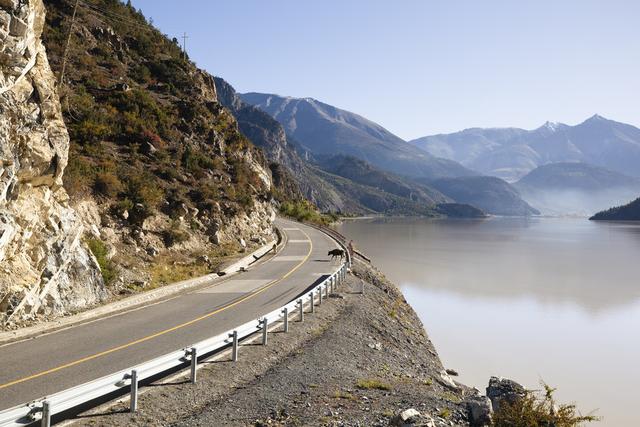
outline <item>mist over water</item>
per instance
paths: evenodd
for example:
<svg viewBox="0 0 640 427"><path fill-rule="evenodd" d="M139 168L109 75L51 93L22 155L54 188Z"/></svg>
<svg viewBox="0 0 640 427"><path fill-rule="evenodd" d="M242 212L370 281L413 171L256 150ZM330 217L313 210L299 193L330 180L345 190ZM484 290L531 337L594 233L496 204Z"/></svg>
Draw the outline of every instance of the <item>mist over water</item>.
<svg viewBox="0 0 640 427"><path fill-rule="evenodd" d="M594 409L605 418L602 425L613 426L635 425L639 418L634 408L640 376L637 362L640 358L640 287L636 265L640 254L640 226L628 223L599 223L573 218L492 218L484 220L434 220L410 218L345 221L339 230L356 241L357 246L369 255L388 277L401 287L407 299L420 316L445 365L460 371L460 381L484 390L491 374L510 377L531 388L539 388L540 379L559 389L558 398L564 401L575 401L584 413Z"/></svg>
<svg viewBox="0 0 640 427"><path fill-rule="evenodd" d="M521 191L521 196L525 200L532 206L539 210L543 215L554 216L568 216L591 217L596 213L610 208L616 206L624 205L634 200L640 196L640 189L636 188L611 188L606 190L598 191L563 190L525 191Z"/></svg>

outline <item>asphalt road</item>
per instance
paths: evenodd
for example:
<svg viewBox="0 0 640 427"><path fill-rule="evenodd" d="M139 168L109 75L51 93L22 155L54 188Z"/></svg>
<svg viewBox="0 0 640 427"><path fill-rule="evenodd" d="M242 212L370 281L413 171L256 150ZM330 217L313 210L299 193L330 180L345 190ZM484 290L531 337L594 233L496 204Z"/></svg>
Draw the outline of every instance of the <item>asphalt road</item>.
<svg viewBox="0 0 640 427"><path fill-rule="evenodd" d="M283 249L274 257L258 264L248 270L196 291L179 295L167 300L123 313L99 319L24 341L4 345L0 347L0 411L86 382L182 348L223 332L267 313L297 297L324 275L333 273L339 266L338 261L328 262L327 251L338 245L321 231L279 218L277 222L286 235L287 241Z"/></svg>

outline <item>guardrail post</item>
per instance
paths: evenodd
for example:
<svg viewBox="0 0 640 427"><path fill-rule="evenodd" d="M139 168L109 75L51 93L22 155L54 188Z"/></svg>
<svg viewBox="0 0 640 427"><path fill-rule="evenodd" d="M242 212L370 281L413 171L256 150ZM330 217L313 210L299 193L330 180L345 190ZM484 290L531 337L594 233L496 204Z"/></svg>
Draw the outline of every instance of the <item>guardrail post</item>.
<svg viewBox="0 0 640 427"><path fill-rule="evenodd" d="M283 310L284 320L283 328L285 333L286 333L289 331L288 312L288 308L285 307Z"/></svg>
<svg viewBox="0 0 640 427"><path fill-rule="evenodd" d="M317 290L318 296L318 301L319 299L318 305L321 305L322 303L323 298L322 295L322 290L320 286Z"/></svg>
<svg viewBox="0 0 640 427"><path fill-rule="evenodd" d="M329 289L330 283L326 283L325 286L325 299L329 297Z"/></svg>
<svg viewBox="0 0 640 427"><path fill-rule="evenodd" d="M133 413L137 412L138 400L138 383L137 370L132 370L130 376L131 383L130 390L130 412Z"/></svg>
<svg viewBox="0 0 640 427"><path fill-rule="evenodd" d="M51 406L49 402L45 400L42 404L42 414L41 427L50 427L51 425Z"/></svg>
<svg viewBox="0 0 640 427"><path fill-rule="evenodd" d="M233 362L237 362L238 358L238 335L237 331L233 331L233 333L229 335L233 338L232 351L232 360Z"/></svg>
<svg viewBox="0 0 640 427"><path fill-rule="evenodd" d="M365 293L365 283L363 279L361 279L361 292L360 292L363 296Z"/></svg>
<svg viewBox="0 0 640 427"><path fill-rule="evenodd" d="M301 297L298 301L300 307L299 310L299 320L300 322L304 322L304 302L302 298Z"/></svg>
<svg viewBox="0 0 640 427"><path fill-rule="evenodd" d="M267 345L268 335L268 320L269 319L265 318L261 320L262 328L262 345Z"/></svg>
<svg viewBox="0 0 640 427"><path fill-rule="evenodd" d="M189 352L190 353L191 361L191 384L195 384L197 380L197 349L194 347L192 347Z"/></svg>
<svg viewBox="0 0 640 427"><path fill-rule="evenodd" d="M315 300L314 296L314 292L313 291L309 294L311 305L311 313L314 313Z"/></svg>

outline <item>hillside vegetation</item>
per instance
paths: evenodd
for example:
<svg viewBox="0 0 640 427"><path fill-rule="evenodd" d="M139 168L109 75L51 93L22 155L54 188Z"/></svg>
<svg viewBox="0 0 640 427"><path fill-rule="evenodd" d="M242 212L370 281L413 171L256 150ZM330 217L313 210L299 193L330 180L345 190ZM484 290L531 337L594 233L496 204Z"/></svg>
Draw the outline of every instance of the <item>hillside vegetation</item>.
<svg viewBox="0 0 640 427"><path fill-rule="evenodd" d="M72 142L69 163L65 176L65 186L73 198L88 195L100 196L115 209L130 211L129 222L140 223L156 208L161 208L171 215L179 215L182 205L197 207L201 212L214 213L216 202L220 202L228 215L251 207L254 195L266 196L268 189L246 160L247 155L262 162L262 156L237 129L235 119L216 102L215 88L210 77L183 58L179 46L152 27L141 13L117 0L95 0L90 3L96 7L79 7L70 41L61 95L66 121ZM60 75L74 1L51 0L46 2L48 14L44 40L53 69Z"/></svg>
<svg viewBox="0 0 640 427"><path fill-rule="evenodd" d="M94 254L108 269L105 279L115 282L115 292L137 290L188 277L191 271L206 272L215 270L220 262L214 260L268 240L274 213L270 204L275 192L266 158L239 130L235 117L219 103L213 77L196 67L181 50L176 40L163 35L136 9L117 0L80 1L72 24L75 0L45 0L47 15L43 38L53 70L60 81L60 94L64 117L70 136L69 162L64 175L64 186L92 234Z"/></svg>
<svg viewBox="0 0 640 427"><path fill-rule="evenodd" d="M593 220L627 221L640 221L640 197L626 205L617 207L614 207L596 214L589 219Z"/></svg>

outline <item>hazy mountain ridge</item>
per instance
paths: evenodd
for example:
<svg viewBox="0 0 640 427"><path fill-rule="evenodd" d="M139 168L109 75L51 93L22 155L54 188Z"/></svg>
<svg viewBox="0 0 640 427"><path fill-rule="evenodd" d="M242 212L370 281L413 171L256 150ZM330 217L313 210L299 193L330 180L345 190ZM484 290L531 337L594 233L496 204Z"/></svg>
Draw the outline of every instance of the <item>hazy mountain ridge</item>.
<svg viewBox="0 0 640 427"><path fill-rule="evenodd" d="M315 154L324 155L342 154L362 159L381 169L398 174L435 179L443 177L468 176L475 174L452 160L437 158L407 143L381 126L357 114L343 110L310 98L301 98L283 97L278 95L257 93L248 93L239 95L245 101L267 112L282 124L286 132Z"/></svg>
<svg viewBox="0 0 640 427"><path fill-rule="evenodd" d="M319 167L327 171L376 190L376 197L380 197L378 190L430 204L445 203L452 200L459 203L472 205L486 212L498 215L530 215L538 212L520 199L517 191L499 179L481 179L475 172L465 169L457 163L427 155L428 162L424 162L425 152L417 156L421 173L416 174L414 168L417 164L411 160L417 150L382 127L357 114L342 110L309 98L302 99L255 93L240 95L242 99L254 104L280 121L288 135L293 134L305 151L315 157ZM430 182L450 177L455 182L438 189ZM472 211L461 209L448 209L452 213L458 215ZM318 136L318 129L330 130L325 139ZM397 163L392 168L386 158L395 159ZM378 159L378 165L370 159ZM456 180L463 177L471 178Z"/></svg>
<svg viewBox="0 0 640 427"><path fill-rule="evenodd" d="M517 189L505 181L497 177L481 176L474 176L472 177L447 178L431 181L429 184L436 189L460 203L468 204L481 209L486 212L494 215L513 216L528 216L540 214L540 212L522 199Z"/></svg>
<svg viewBox="0 0 640 427"><path fill-rule="evenodd" d="M536 167L549 163L564 162L583 162L601 166L624 174L640 177L640 129L630 125L606 119L597 114L578 125L570 126L565 124L548 122L536 129L530 130L514 128L473 128L450 134L444 134L422 137L409 142L432 154L460 162L466 167L514 182Z"/></svg>
<svg viewBox="0 0 640 427"><path fill-rule="evenodd" d="M347 156L337 155L319 160L318 164L324 170L335 175L341 176L357 183L374 187L391 194L406 198L415 202L419 202L428 205L433 205L439 203L451 202L452 200L436 190L426 185L418 184L394 174L382 171L376 168L364 161L351 156Z"/></svg>
<svg viewBox="0 0 640 427"><path fill-rule="evenodd" d="M540 190L572 189L588 191L596 191L605 190L613 188L636 188L640 189L640 178L632 177L601 167L584 163L576 162L562 162L543 165L538 167L523 177L516 183L516 187L522 189L528 188Z"/></svg>
<svg viewBox="0 0 640 427"><path fill-rule="evenodd" d="M588 216L608 207L619 205L635 198L640 191L640 178L632 177L594 165L576 162L564 162L544 165L535 169L514 184L524 199L538 208L546 214L555 215L573 215Z"/></svg>

